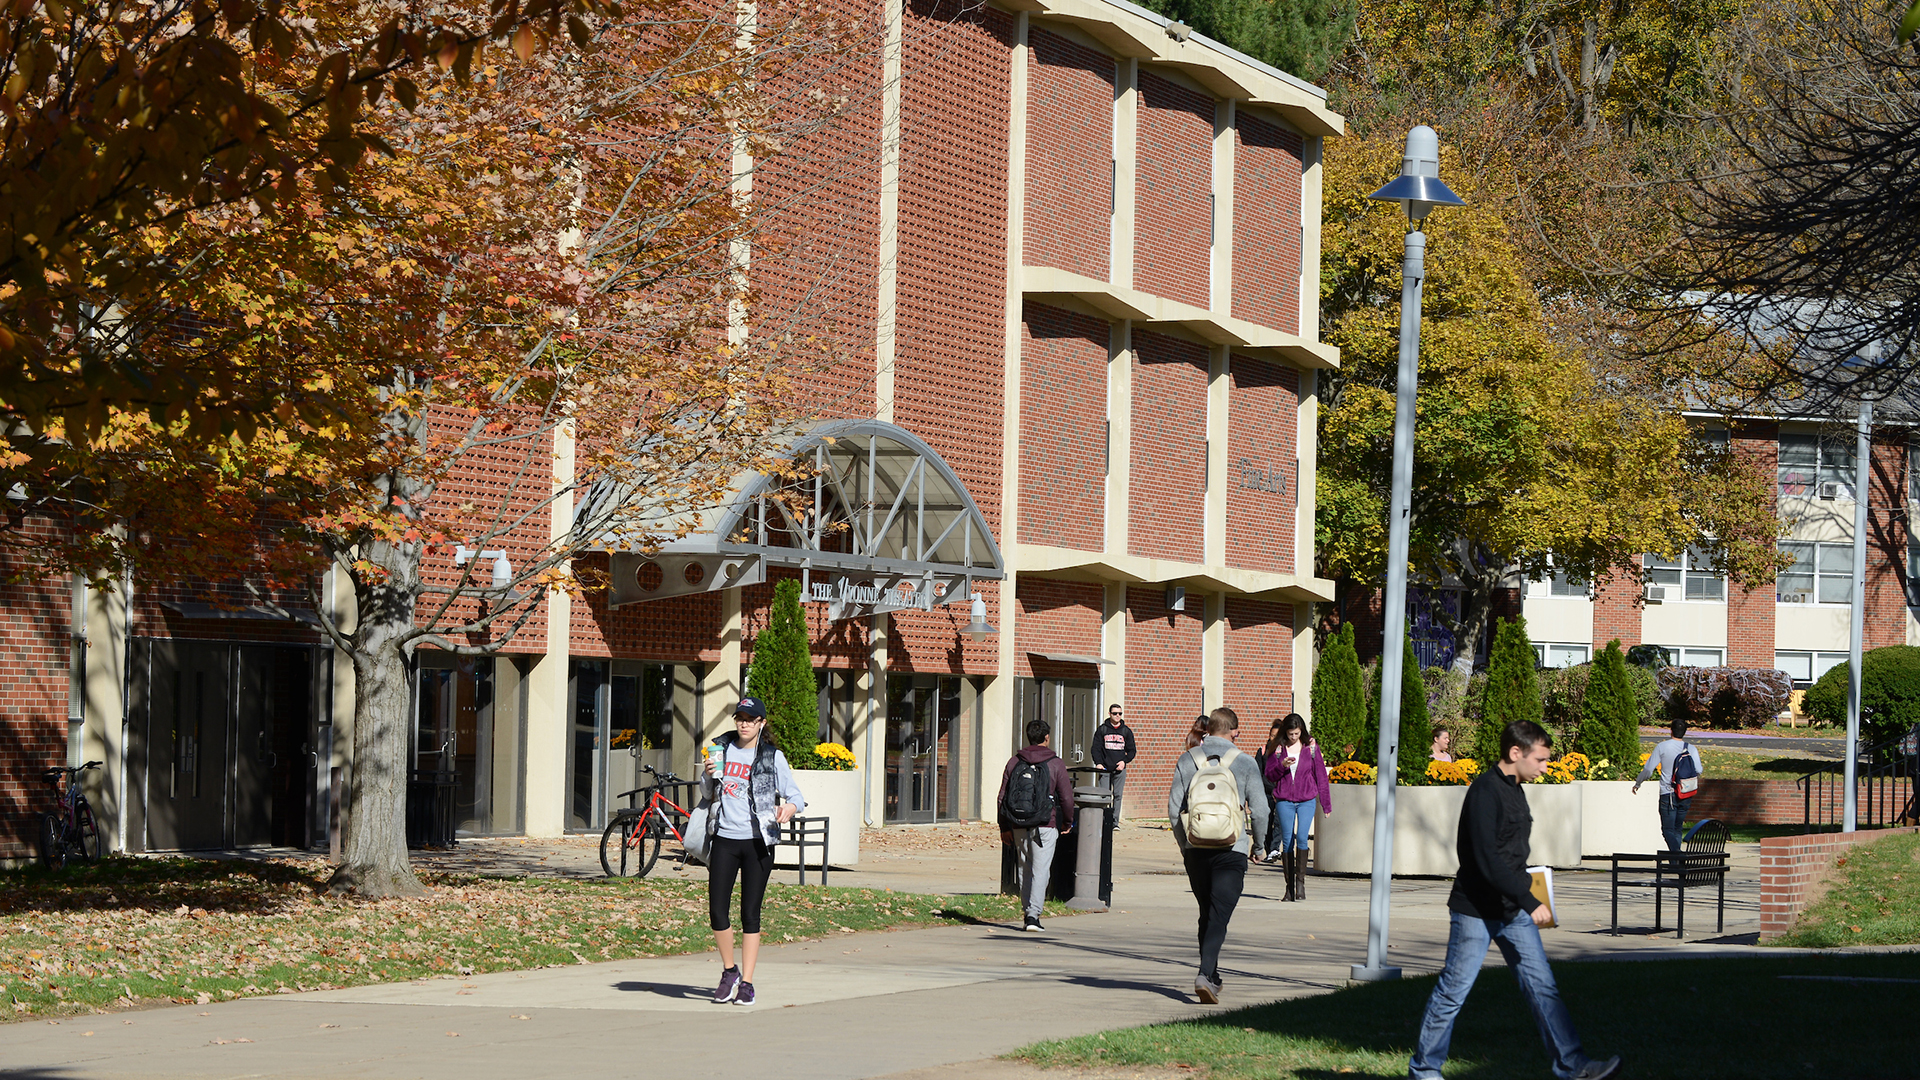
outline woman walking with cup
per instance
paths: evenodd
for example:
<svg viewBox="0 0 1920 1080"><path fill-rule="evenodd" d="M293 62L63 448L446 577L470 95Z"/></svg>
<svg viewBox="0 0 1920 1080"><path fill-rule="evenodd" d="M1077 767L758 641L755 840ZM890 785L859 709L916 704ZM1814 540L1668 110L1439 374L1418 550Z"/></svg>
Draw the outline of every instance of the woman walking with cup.
<svg viewBox="0 0 1920 1080"><path fill-rule="evenodd" d="M723 971L712 1001L716 1003L755 1004L754 973L761 940L761 910L782 826L806 807L787 760L766 729L765 707L759 699L743 697L734 713L735 731L721 734L709 748L701 783L703 796L713 802L707 815L710 922ZM741 966L735 967L730 908L736 877L741 880Z"/></svg>
<svg viewBox="0 0 1920 1080"><path fill-rule="evenodd" d="M1318 746L1313 741L1303 718L1292 712L1279 722L1280 738L1265 759L1264 774L1274 795L1283 871L1288 882L1284 901L1304 900L1304 882L1308 840L1317 801L1322 812L1331 814L1330 787L1327 769Z"/></svg>

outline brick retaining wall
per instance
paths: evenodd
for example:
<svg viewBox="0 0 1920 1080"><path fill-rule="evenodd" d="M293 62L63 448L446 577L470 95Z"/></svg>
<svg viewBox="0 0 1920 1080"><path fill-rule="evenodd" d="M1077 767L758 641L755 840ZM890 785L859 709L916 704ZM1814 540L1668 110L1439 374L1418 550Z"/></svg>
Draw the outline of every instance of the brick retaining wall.
<svg viewBox="0 0 1920 1080"><path fill-rule="evenodd" d="M1687 812L1688 822L1711 818L1738 825L1767 825L1800 824L1807 819L1806 796L1793 780L1736 780L1703 778L1700 787ZM1833 821L1840 817L1844 791L1836 782L1816 794L1813 816L1815 821ZM1899 778L1886 783L1874 796L1875 800L1897 801L1895 810L1904 805L1911 793L1911 779ZM1868 798L1868 782L1859 784L1859 798L1864 809ZM1823 808L1822 799L1833 805Z"/></svg>
<svg viewBox="0 0 1920 1080"><path fill-rule="evenodd" d="M1806 903L1811 889L1831 871L1839 854L1859 844L1898 834L1920 832L1920 828L1766 838L1761 841L1761 896L1760 935L1762 940L1776 938L1790 931Z"/></svg>

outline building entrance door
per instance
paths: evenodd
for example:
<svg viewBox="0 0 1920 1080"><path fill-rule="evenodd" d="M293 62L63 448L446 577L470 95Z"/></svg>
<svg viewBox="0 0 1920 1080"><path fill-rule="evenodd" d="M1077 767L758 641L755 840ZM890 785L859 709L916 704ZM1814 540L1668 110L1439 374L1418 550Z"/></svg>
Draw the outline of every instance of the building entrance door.
<svg viewBox="0 0 1920 1080"><path fill-rule="evenodd" d="M229 647L225 645L156 640L152 645L147 752L147 839L151 847L176 851L225 847L225 805L229 739Z"/></svg>
<svg viewBox="0 0 1920 1080"><path fill-rule="evenodd" d="M673 666L626 661L575 660L571 665L572 724L569 751L568 828L596 831L603 827L611 811L626 805L620 794L640 787L653 780L642 771L643 764L665 771L670 760L674 698Z"/></svg>
<svg viewBox="0 0 1920 1080"><path fill-rule="evenodd" d="M1056 751L1067 763L1070 768L1092 766L1090 755L1097 718L1099 693L1097 684L1061 684L1061 714L1056 730Z"/></svg>

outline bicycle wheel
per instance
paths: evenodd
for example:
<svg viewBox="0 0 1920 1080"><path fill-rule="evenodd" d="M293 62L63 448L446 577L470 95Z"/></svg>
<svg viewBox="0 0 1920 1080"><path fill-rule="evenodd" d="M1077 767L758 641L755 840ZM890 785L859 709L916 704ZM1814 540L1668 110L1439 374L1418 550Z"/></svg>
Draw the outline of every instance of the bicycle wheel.
<svg viewBox="0 0 1920 1080"><path fill-rule="evenodd" d="M94 815L89 802L82 796L76 807L76 818L78 825L77 835L73 839L75 848L87 863L97 863L102 855L103 841Z"/></svg>
<svg viewBox="0 0 1920 1080"><path fill-rule="evenodd" d="M645 837L638 835L642 818L623 814L614 818L604 830L600 847L600 860L606 875L623 877L643 875L646 871L639 868L640 845Z"/></svg>
<svg viewBox="0 0 1920 1080"><path fill-rule="evenodd" d="M644 877L650 872L659 857L665 832L665 827L657 811L645 818L646 824L637 841L636 855L639 859L638 876Z"/></svg>
<svg viewBox="0 0 1920 1080"><path fill-rule="evenodd" d="M55 815L49 813L41 815L39 833L39 854L42 865L49 869L58 869L64 866L64 845L60 823Z"/></svg>

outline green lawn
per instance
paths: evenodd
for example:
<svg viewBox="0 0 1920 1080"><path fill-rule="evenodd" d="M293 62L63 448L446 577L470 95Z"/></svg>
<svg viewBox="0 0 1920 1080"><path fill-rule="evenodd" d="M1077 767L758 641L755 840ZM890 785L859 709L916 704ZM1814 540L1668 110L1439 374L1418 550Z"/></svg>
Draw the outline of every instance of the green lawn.
<svg viewBox="0 0 1920 1080"><path fill-rule="evenodd" d="M1908 1077L1920 1071L1911 1031L1920 1009L1920 956L1854 955L1556 964L1557 979L1590 1055L1623 1055L1623 1076L1691 1079L1764 1077L1855 1078ZM1046 1067L1191 1069L1215 1080L1403 1076L1433 975L1210 1015L1204 1020L1134 1028L1029 1046L1012 1055ZM1460 1018L1446 1075L1477 1080L1549 1077L1549 1060L1510 971L1490 968L1483 973ZM1226 994L1253 992L1243 981L1227 983Z"/></svg>
<svg viewBox="0 0 1920 1080"><path fill-rule="evenodd" d="M1784 946L1831 947L1853 945L1920 944L1920 873L1920 834L1907 833L1885 837L1856 847L1840 857L1819 898L1803 912L1792 933L1772 943ZM1920 956L1914 957L1914 966L1920 969Z"/></svg>
<svg viewBox="0 0 1920 1080"><path fill-rule="evenodd" d="M1699 747L1704 768L1703 779L1756 780L1793 780L1832 763L1820 759L1772 756L1760 749L1752 751L1704 745Z"/></svg>
<svg viewBox="0 0 1920 1080"><path fill-rule="evenodd" d="M422 875L433 890L425 897L374 901L333 897L319 890L331 868L314 860L257 862L120 858L54 873L36 869L0 873L0 1004L0 1021L58 1015L158 1001L198 1002L443 975L459 975L711 950L705 883L648 878L578 880ZM855 931L962 921L1018 921L1018 899L995 895L936 896L775 884L768 891L762 929L767 941L806 940ZM1071 914L1057 903L1049 913Z"/></svg>

